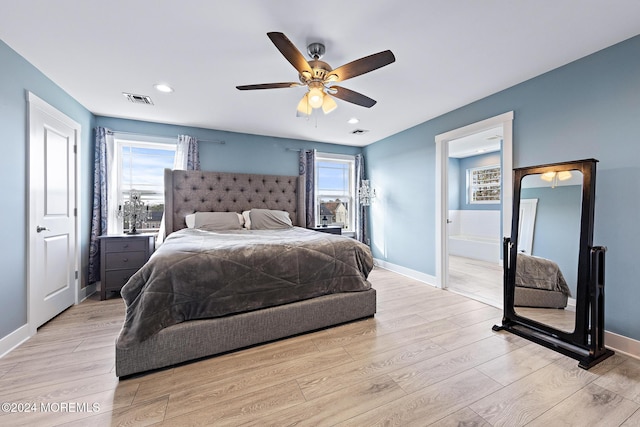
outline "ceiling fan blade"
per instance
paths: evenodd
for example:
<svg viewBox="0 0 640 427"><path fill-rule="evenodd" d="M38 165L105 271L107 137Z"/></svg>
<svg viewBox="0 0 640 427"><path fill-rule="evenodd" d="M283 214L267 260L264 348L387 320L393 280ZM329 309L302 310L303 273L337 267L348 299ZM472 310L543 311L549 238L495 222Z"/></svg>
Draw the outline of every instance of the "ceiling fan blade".
<svg viewBox="0 0 640 427"><path fill-rule="evenodd" d="M294 82L288 82L286 83L274 83L258 84L246 85L236 86L237 89L242 90L250 90L265 89L284 88L297 87L302 85Z"/></svg>
<svg viewBox="0 0 640 427"><path fill-rule="evenodd" d="M331 71L327 79L328 81L332 81L338 82L346 80L356 76L364 74L395 62L395 57L389 49L385 51L381 52L364 57L341 66Z"/></svg>
<svg viewBox="0 0 640 427"><path fill-rule="evenodd" d="M335 97L348 102L368 108L370 108L375 105L377 101L357 92L342 87L336 86L331 86L331 94Z"/></svg>
<svg viewBox="0 0 640 427"><path fill-rule="evenodd" d="M311 75L312 69L303 55L283 33L277 32L269 32L267 35L282 54L294 67L301 75L305 72Z"/></svg>

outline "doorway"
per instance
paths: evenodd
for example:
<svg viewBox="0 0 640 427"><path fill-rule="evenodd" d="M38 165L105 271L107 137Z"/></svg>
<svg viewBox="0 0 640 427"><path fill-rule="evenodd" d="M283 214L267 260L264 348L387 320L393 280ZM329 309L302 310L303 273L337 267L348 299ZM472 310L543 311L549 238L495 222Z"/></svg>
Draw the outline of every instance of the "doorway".
<svg viewBox="0 0 640 427"><path fill-rule="evenodd" d="M502 149L500 158L502 174L502 211L500 215L499 225L501 236L498 236L501 245L501 237L510 232L512 197L512 133L513 111L438 135L435 137L436 148L436 282L438 287L445 289L449 288L451 282L449 228L456 226L451 226L449 193L450 181L449 153L455 149L456 140L460 140L478 134L489 133L493 134L500 133L502 138ZM483 265L478 266L470 263L471 271L466 273L471 275L469 280L474 281L473 275L477 274L478 281L495 274L498 264L494 266L492 272L486 271ZM469 296L497 307L502 307L502 292L498 297L485 298L470 294ZM455 262L459 261L456 257Z"/></svg>
<svg viewBox="0 0 640 427"><path fill-rule="evenodd" d="M27 227L28 245L27 291L28 295L27 319L30 337L36 333L37 328L76 302L78 298L79 235L78 214L78 149L81 130L80 125L33 94L28 92L29 124L28 156L29 160L28 180L29 198L29 214Z"/></svg>

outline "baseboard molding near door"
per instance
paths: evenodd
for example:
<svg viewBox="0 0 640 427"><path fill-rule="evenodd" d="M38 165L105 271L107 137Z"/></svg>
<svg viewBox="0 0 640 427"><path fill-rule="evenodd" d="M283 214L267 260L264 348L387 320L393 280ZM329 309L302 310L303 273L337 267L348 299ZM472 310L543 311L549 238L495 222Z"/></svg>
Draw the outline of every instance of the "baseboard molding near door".
<svg viewBox="0 0 640 427"><path fill-rule="evenodd" d="M429 285L435 287L436 280L435 276L430 275L411 269L401 266L382 260L374 258L374 264L379 267L402 275Z"/></svg>
<svg viewBox="0 0 640 427"><path fill-rule="evenodd" d="M81 302L83 301L90 296L97 292L97 283L93 283L83 288L79 289L78 301Z"/></svg>
<svg viewBox="0 0 640 427"><path fill-rule="evenodd" d="M8 335L0 339L0 358L4 357L8 353L30 338L29 331L29 325L25 324Z"/></svg>

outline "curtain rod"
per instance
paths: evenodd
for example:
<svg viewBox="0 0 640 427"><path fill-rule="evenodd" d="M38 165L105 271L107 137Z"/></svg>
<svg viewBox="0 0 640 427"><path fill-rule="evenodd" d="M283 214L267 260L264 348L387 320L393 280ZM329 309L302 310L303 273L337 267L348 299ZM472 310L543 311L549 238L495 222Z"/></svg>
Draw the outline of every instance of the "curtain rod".
<svg viewBox="0 0 640 427"><path fill-rule="evenodd" d="M116 131L111 130L109 134L117 134L137 136L141 137L164 138L174 138L172 136L144 134L134 132ZM199 142L212 143L221 144L225 144L227 143L223 140L208 140L200 139L196 137L197 141ZM177 135L176 138L177 140Z"/></svg>

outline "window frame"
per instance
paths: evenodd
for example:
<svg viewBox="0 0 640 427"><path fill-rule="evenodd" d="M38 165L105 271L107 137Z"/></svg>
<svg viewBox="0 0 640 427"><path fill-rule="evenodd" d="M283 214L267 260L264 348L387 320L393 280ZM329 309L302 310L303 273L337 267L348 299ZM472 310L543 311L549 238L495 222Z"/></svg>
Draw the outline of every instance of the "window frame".
<svg viewBox="0 0 640 427"><path fill-rule="evenodd" d="M322 198L334 198L347 197L349 205L349 222L347 227L343 228L343 232L350 233L355 232L356 206L356 197L357 195L355 169L355 155L350 155L331 153L321 153L317 152L315 157L314 172L315 198L314 204L316 223L321 225L320 207ZM334 194L322 194L319 187L319 169L318 162L326 162L349 165L349 191L348 195L338 196Z"/></svg>
<svg viewBox="0 0 640 427"><path fill-rule="evenodd" d="M467 204L500 204L502 199L501 191L502 181L502 167L498 164L491 165L481 166L466 169L467 187ZM488 171L497 168L499 175L497 182L479 182L475 184L473 182L473 173L480 171ZM476 193L482 188L479 187L492 188L497 188L497 199L483 200L476 200L475 197Z"/></svg>
<svg viewBox="0 0 640 427"><path fill-rule="evenodd" d="M115 209L117 210L119 206L124 205L123 184L122 180L123 168L123 148L128 147L161 150L172 152L174 159L177 148L174 141L160 142L145 140L124 138L115 136L114 141L113 159L114 165L112 169L115 174L115 178L109 180L111 185L115 184L115 190L117 203ZM123 232L127 231L124 227L124 222L121 218L117 218L117 229ZM142 232L157 232L158 228L145 228L141 227L137 229ZM164 180L161 185L164 187Z"/></svg>

